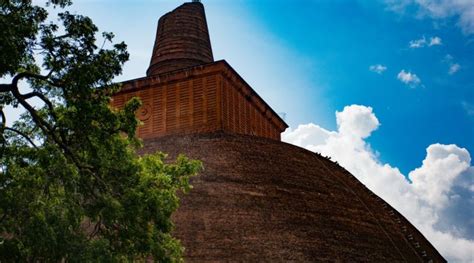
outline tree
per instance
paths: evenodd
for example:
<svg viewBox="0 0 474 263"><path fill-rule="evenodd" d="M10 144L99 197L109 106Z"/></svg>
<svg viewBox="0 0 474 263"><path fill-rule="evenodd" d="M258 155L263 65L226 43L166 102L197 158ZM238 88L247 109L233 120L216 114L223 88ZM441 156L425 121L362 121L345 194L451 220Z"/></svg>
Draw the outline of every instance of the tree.
<svg viewBox="0 0 474 263"><path fill-rule="evenodd" d="M131 99L122 110L110 109L110 97L121 88L111 80L121 72L123 64L129 59L124 42L112 45L113 33L103 33L104 42L101 47L96 46L97 28L89 17L68 13L69 0L49 0L46 5L60 10L58 23L48 21L47 7L34 6L30 0L0 0L0 77L4 83L0 84L0 262L19 261L39 262L46 261L121 261L142 260L150 256L157 261L180 261L183 248L171 235L172 228L171 215L178 207L178 192L190 190L189 178L197 173L201 166L200 162L181 156L173 163L167 162L165 154L160 153L138 156L140 141L134 136L138 123L134 113L140 106L139 99ZM21 107L26 111L11 127L7 126L6 106Z"/></svg>

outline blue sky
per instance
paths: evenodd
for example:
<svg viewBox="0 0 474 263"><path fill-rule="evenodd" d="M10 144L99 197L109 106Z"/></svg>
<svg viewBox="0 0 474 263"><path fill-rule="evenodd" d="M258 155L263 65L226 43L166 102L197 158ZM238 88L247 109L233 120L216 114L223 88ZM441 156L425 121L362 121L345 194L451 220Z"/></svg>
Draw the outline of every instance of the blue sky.
<svg viewBox="0 0 474 263"><path fill-rule="evenodd" d="M335 123L327 120L335 110L341 110L345 105L354 104L371 105L382 124L377 132L371 137L370 142L381 154L382 160L397 164L404 172L418 166L425 153L426 146L434 142L453 143L474 151L474 116L465 109L466 105L474 105L474 46L473 37L465 34L455 25L456 20L455 16L442 22L446 24L435 27L431 19L423 19L388 11L385 3L372 1L307 1L292 5L285 1L253 1L248 5L264 25L276 35L284 39L287 46L305 55L307 59L317 63L317 72L314 77L324 84L327 106L322 112L320 121L309 114L312 110L289 115L288 122L292 125L309 122L317 122L334 129ZM397 74L404 69L417 75L421 80L421 84L412 89L397 79ZM409 41L423 38L438 37L442 39L442 45L420 48L409 48ZM382 64L388 68L383 74L377 74L368 70L370 65ZM458 63L461 69L453 74L449 74L449 63ZM316 104L318 98L310 98Z"/></svg>
<svg viewBox="0 0 474 263"><path fill-rule="evenodd" d="M282 137L285 141L331 157L355 175L359 180L405 215L451 262L474 262L474 167L470 163L474 150L474 1L462 0L316 0L308 1L270 0L204 0L215 60L226 59L257 92L279 113L284 113L290 128ZM76 12L90 16L101 30L114 32L117 40L127 42L131 57L118 81L143 77L150 61L158 18L184 2L176 0L140 0L136 1L80 0L71 9Z"/></svg>
<svg viewBox="0 0 474 263"><path fill-rule="evenodd" d="M352 103L371 106L382 124L367 141L379 152L382 161L396 164L401 170L406 172L418 166L425 155L425 148L433 142L458 144L474 153L474 73L474 34L466 34L458 24L458 17L454 15L441 19L420 16L416 4L401 11L393 11L389 3L382 1L351 1L347 0L295 1L276 0L270 1L238 1L209 0L205 2L215 59L227 59L231 64L277 112L285 112L288 125L295 127L300 124L313 122L329 129L335 129L334 112ZM124 79L143 76L148 65L155 34L158 17L184 1L77 1L74 8L80 12L90 15L99 25L101 29L115 32L118 40L125 40L129 45L132 57L120 79ZM412 88L396 78L401 69L414 74L422 81ZM429 42L431 37L441 38L441 45L410 48L409 42L424 38ZM368 67L379 64L388 68L381 74L371 72ZM454 64L459 65L459 71L449 75L449 67Z"/></svg>

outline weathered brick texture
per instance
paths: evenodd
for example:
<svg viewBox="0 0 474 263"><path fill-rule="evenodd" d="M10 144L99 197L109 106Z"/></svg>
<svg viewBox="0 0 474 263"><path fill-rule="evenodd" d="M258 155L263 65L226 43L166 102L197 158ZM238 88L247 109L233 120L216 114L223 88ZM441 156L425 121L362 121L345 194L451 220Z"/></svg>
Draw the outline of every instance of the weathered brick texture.
<svg viewBox="0 0 474 263"><path fill-rule="evenodd" d="M145 141L145 152L163 151L169 153L172 158L181 152L204 162L204 171L192 180L193 188L190 193L182 196L180 208L173 218L176 225L176 234L186 249L185 253L187 262L319 262L323 261L354 262L437 262L446 262L443 258L418 230L393 208L369 190L342 167L319 155L295 146L273 140L242 135L233 135L222 133L211 133L180 136L169 136Z"/></svg>
<svg viewBox="0 0 474 263"><path fill-rule="evenodd" d="M142 108L138 111L137 116L144 124L138 130L138 136L145 138L152 138L172 134L184 134L217 131L224 131L233 133L244 134L280 140L280 135L288 126L224 60L162 74L124 82L122 91L113 98L112 105L117 108L123 107L126 102L133 97L140 97L143 103Z"/></svg>
<svg viewBox="0 0 474 263"><path fill-rule="evenodd" d="M147 71L147 76L153 75L202 64L213 62L213 57L205 14L204 8L202 4L197 1L192 3L186 3L161 17L158 23L156 38L149 69Z"/></svg>

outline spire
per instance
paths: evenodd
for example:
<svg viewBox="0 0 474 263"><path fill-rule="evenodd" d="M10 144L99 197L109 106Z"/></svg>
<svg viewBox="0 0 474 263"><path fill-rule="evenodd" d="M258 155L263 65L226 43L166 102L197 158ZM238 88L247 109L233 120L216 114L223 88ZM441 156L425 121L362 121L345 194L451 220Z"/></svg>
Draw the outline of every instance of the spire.
<svg viewBox="0 0 474 263"><path fill-rule="evenodd" d="M194 0L190 3L185 3L174 10L166 14L159 19L155 43L151 60L150 65L147 71L147 76L153 75L206 63L214 62L205 14L204 7L200 1Z"/></svg>

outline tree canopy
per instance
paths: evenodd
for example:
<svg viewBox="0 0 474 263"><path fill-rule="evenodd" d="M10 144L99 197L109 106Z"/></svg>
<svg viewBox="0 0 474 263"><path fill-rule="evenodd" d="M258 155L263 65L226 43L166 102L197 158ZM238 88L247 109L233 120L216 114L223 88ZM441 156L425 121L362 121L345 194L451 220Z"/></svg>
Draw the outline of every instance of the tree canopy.
<svg viewBox="0 0 474 263"><path fill-rule="evenodd" d="M201 166L200 162L180 156L173 162L168 161L165 154L159 153L138 156L137 151L141 145L135 134L139 122L135 117L135 112L140 106L139 99L131 99L123 109L111 109L110 97L120 89L120 85L113 82L113 78L121 73L123 65L129 58L124 42L113 44L114 35L108 32L98 36L98 29L90 18L68 12L69 0L49 0L45 6L37 6L28 0L0 0L0 261L27 261L31 262L54 261L123 261L142 260L150 257L158 261L181 261L183 248L171 234L173 226L170 217L179 204L178 192L190 190L189 178L197 173ZM4 109L8 106L23 108L25 113L13 125L7 126L9 116ZM57 21L48 17L48 9L60 9ZM97 47L98 38L104 41Z"/></svg>

